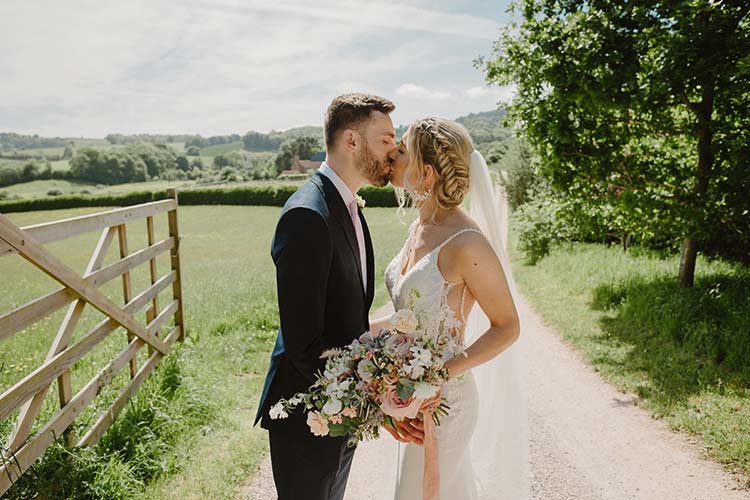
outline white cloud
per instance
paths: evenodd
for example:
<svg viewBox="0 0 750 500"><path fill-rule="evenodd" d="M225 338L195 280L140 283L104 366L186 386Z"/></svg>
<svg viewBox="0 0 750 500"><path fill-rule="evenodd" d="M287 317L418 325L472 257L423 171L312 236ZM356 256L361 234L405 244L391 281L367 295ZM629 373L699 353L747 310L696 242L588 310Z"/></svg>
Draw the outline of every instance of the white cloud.
<svg viewBox="0 0 750 500"><path fill-rule="evenodd" d="M501 24L491 19L460 13L449 13L402 3L375 2L363 0L325 0L291 1L277 0L273 2L258 1L252 2L232 0L214 0L205 6L211 9L224 7L229 9L248 10L262 10L302 16L337 23L344 23L392 29L399 29L437 34L452 35L493 40L499 35Z"/></svg>
<svg viewBox="0 0 750 500"><path fill-rule="evenodd" d="M471 67L471 59L488 49L500 26L496 21L461 13L442 12L401 2L393 4L357 0L309 1L212 1L134 0L114 3L87 0L66 2L41 1L29 2L0 2L0 19L6 20L0 33L0 130L63 136L102 136L112 132L146 132L219 134L321 123L325 108L336 93L358 90L394 97L401 120L409 120L443 109L452 116L485 109L493 103L488 97L462 98L462 89L481 84L482 76ZM438 90L406 83L393 92L394 83L414 80L428 77ZM34 25L32 37L27 27Z"/></svg>
<svg viewBox="0 0 750 500"><path fill-rule="evenodd" d="M419 99L440 100L450 98L451 94L448 92L428 89L424 87L409 83L403 84L395 90L395 94L402 97Z"/></svg>
<svg viewBox="0 0 750 500"><path fill-rule="evenodd" d="M491 97L496 99L500 102L506 103L511 101L515 95L516 91L516 85L506 85L508 86L495 87L477 86L469 88L463 92L464 96L470 99L475 99L487 97Z"/></svg>

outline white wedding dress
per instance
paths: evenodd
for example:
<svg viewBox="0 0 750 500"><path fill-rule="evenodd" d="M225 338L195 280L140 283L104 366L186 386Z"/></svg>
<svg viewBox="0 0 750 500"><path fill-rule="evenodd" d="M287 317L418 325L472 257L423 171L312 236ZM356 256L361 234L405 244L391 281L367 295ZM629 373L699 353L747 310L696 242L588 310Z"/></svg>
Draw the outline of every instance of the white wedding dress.
<svg viewBox="0 0 750 500"><path fill-rule="evenodd" d="M450 408L449 414L441 419L441 423L437 428L439 455L441 499L452 499L473 500L477 498L476 476L473 469L469 446L476 422L479 401L473 375L469 373L464 376L449 381L444 385L442 394ZM457 294L461 296L459 309L463 309L466 288L463 282L447 282L438 267L438 257L442 248L456 237L468 232L480 232L475 229L469 228L458 231L417 262L404 275L402 272L415 225L413 224L407 241L401 251L391 262L385 271L385 283L396 310L410 308L410 291L419 290L419 298L414 301L415 312L424 313L426 317L436 316L435 312L448 307L447 313L462 324L458 331L463 331L465 323L463 310L456 311L450 308L448 298L450 294L454 294L452 302L456 302ZM417 500L422 498L423 450L421 446L399 443L399 463L396 486L395 500Z"/></svg>
<svg viewBox="0 0 750 500"><path fill-rule="evenodd" d="M523 374L524 354L524 319L517 307L521 329L520 339L494 359L476 367L462 377L448 381L442 389L450 409L437 428L441 500L525 500L530 498L529 447L526 392ZM438 266L438 258L445 245L462 234L473 231L482 234L493 248L503 267L513 300L517 303L517 292L505 250L507 238L507 212L496 190L484 158L476 149L471 155L469 191L466 203L470 214L481 230L466 228L452 235L402 274L416 221L403 248L385 270L385 283L396 310L409 307L411 290L418 290L420 297L414 303L415 308L426 312L437 311L449 313L460 333L460 341L467 346L472 344L489 328L489 320L479 306L467 311L464 303L466 288L464 283L446 282ZM399 453L395 500L418 500L422 499L423 451L421 446L399 443Z"/></svg>

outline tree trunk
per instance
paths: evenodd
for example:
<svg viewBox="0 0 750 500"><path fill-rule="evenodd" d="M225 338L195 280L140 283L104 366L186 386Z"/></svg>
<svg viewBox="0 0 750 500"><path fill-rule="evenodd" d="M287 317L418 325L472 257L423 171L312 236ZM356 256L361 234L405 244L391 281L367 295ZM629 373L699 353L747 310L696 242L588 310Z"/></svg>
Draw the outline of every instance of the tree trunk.
<svg viewBox="0 0 750 500"><path fill-rule="evenodd" d="M693 238L684 238L683 243L682 254L680 264L678 278L678 283L680 287L685 288L692 287L694 283L694 277L698 246L698 241Z"/></svg>
<svg viewBox="0 0 750 500"><path fill-rule="evenodd" d="M702 83L702 99L700 103L688 105L699 119L694 133L698 140L698 157L695 188L693 192L695 201L699 208L705 208L707 203L706 197L708 190L714 158L712 139L713 135L712 117L714 94L714 83L712 74L705 74ZM698 245L698 241L695 235L696 231L691 229L691 233L684 238L678 280L679 286L684 288L693 286Z"/></svg>

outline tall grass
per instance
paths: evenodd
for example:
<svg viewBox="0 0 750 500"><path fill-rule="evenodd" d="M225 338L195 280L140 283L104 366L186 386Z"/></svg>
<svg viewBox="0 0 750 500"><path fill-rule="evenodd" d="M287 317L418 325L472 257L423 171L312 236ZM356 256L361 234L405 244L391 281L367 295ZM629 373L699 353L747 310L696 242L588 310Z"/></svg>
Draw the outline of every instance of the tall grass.
<svg viewBox="0 0 750 500"><path fill-rule="evenodd" d="M679 256L661 257L636 249L626 252L620 248L589 244L561 245L534 266L524 265L519 251L514 254L514 274L521 289L543 316L572 344L582 351L594 368L615 385L638 395L641 405L676 429L689 432L701 438L709 455L748 480L750 476L750 340L750 271L721 262L699 259L695 287L681 290L676 283Z"/></svg>

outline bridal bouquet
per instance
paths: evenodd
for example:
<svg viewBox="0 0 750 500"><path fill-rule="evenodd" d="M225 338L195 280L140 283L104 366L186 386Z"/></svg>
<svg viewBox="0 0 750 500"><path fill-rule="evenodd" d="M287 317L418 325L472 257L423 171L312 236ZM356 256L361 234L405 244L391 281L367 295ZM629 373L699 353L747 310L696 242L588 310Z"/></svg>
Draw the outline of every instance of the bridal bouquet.
<svg viewBox="0 0 750 500"><path fill-rule="evenodd" d="M315 436L349 436L349 445L379 437L379 427L393 419L416 418L423 402L435 396L448 375L444 363L463 352L450 333L457 323L451 312L423 314L414 313L414 299L420 295L416 291L409 308L397 311L391 318L391 329L383 329L376 333L366 332L346 347L328 350L321 355L327 360L323 373L318 373L314 384L305 393L298 393L289 399L282 399L270 408L271 419L287 418L290 412L302 403L307 413L307 424ZM439 416L447 414L448 407L443 402L433 411L433 419L439 424Z"/></svg>

